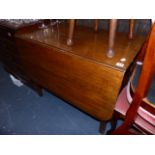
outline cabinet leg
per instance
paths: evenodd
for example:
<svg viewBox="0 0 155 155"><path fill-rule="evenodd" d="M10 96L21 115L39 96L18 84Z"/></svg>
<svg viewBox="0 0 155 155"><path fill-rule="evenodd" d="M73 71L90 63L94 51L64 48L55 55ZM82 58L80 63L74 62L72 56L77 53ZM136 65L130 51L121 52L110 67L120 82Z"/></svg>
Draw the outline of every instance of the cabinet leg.
<svg viewBox="0 0 155 155"><path fill-rule="evenodd" d="M31 81L31 85L30 85L32 88L33 89L36 91L39 96L43 96L43 88L40 86L32 82Z"/></svg>

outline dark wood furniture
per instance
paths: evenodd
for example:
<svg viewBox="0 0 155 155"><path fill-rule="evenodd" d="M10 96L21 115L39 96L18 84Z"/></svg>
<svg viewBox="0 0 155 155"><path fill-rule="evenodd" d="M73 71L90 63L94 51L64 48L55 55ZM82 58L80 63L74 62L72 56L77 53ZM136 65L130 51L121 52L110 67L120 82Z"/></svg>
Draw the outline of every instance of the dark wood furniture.
<svg viewBox="0 0 155 155"><path fill-rule="evenodd" d="M114 49L114 45L116 33L117 23L118 20L116 19L110 19L109 37L108 45L109 44L107 51L107 56L110 58L112 58L114 55L115 54ZM67 41L67 45L71 46L72 44L73 46L73 35L75 27L75 24L76 20L74 19L70 19L69 22L69 33ZM133 39L134 23L134 19L130 19L129 26L129 32L128 37L129 39ZM94 30L97 31L98 31L99 21L98 19L95 19L95 25Z"/></svg>
<svg viewBox="0 0 155 155"><path fill-rule="evenodd" d="M38 90L46 89L72 104L92 116L101 121L106 121L111 119L116 99L121 87L123 79L127 70L136 56L141 46L145 39L143 36L135 36L134 40L129 41L125 33L119 33L114 48L117 52L112 59L107 58L106 54L108 39L108 32L104 31L95 34L91 29L84 27L77 27L75 41L76 43L71 47L66 45L66 41L68 37L68 25L64 24L60 24L59 26L52 26L46 29L38 29L38 27L33 26L21 29L16 32L15 38L17 50L14 52L10 50L8 55L16 57L15 63L19 62L21 70L21 74L18 74L18 71L14 71L10 68L14 64L2 62L9 69L8 72L14 74L18 79L23 79L23 74L30 83L31 82L37 86Z"/></svg>
<svg viewBox="0 0 155 155"><path fill-rule="evenodd" d="M24 24L18 24L12 23L8 21L1 21L0 24L0 60L2 64L6 71L13 75L27 85L33 89L38 92L39 95L42 95L42 92L39 86L30 79L26 74L23 68L22 63L20 59L19 55L15 41L15 35L19 30L27 28L27 27L32 26L33 28L33 25L38 24L39 27L39 24L35 22L31 23L26 23L28 24L22 23Z"/></svg>
<svg viewBox="0 0 155 155"><path fill-rule="evenodd" d="M134 71L131 77L130 78L128 85L124 87L119 96L116 103L115 110L113 117L113 125L116 125L116 121L121 118L125 119L124 120L123 124L118 128L111 132L111 134L134 134L138 132L140 134L155 134L155 104L154 89L153 84L155 86L155 37L155 24L154 24L147 40L142 49L142 57L139 57L141 61L143 57L143 64L141 64L137 63L135 67ZM139 67L142 70L138 70ZM137 128L134 131L133 128ZM134 79L138 79L139 80L134 80ZM113 127L113 129L117 126Z"/></svg>

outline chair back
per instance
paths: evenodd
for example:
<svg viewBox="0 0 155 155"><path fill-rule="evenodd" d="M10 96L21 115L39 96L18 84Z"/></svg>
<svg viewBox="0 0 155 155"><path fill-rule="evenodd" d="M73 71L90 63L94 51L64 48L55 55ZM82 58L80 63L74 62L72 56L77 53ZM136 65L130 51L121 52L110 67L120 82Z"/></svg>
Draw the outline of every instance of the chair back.
<svg viewBox="0 0 155 155"><path fill-rule="evenodd" d="M115 130L112 134L116 134L120 132L118 131L123 131L125 134L125 131L127 131L126 134L128 134L129 129L132 127L134 122L137 115L137 110L138 112L139 107L141 107L143 103L145 98L147 98L147 95L151 86L153 79L155 75L155 24L153 24L151 31L148 38L146 42L148 44L144 44L144 46L146 47L142 48L144 55L143 65L140 74L138 81L138 84L135 90L131 104L126 113L124 122L119 128ZM155 115L155 106L152 106L152 113L154 117ZM155 96L155 91L154 94ZM144 50L145 48L145 52Z"/></svg>

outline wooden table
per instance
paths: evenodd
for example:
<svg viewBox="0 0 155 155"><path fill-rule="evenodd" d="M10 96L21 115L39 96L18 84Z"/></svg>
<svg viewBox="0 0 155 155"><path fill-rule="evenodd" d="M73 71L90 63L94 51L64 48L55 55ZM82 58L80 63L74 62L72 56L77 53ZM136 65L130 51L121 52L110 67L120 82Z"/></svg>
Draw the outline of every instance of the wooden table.
<svg viewBox="0 0 155 155"><path fill-rule="evenodd" d="M108 58L106 54L108 47L108 31L103 31L96 33L94 33L91 28L83 27L77 27L74 36L74 40L75 44L71 47L67 46L66 42L68 35L68 25L64 24L60 24L59 26L56 25L47 29L39 29L38 27L34 27L23 29L17 32L15 36L17 51L16 57L19 61L25 76L42 89L46 89L80 109L101 121L109 120L112 116L113 111L116 99L122 84L123 79L127 70L137 54L141 46L144 41L145 37L135 35L133 40L129 41L127 35L123 33L117 33L117 37L114 49L116 53L113 58Z"/></svg>
<svg viewBox="0 0 155 155"><path fill-rule="evenodd" d="M116 53L114 57L110 59L106 56L106 52L108 48L108 31L102 31L96 34L91 29L84 27L79 27L76 29L74 41L76 43L71 47L66 46L66 40L68 36L68 25L63 24L58 27L57 26L42 30L38 29L22 31L16 35L16 41L18 49L20 59L26 73L34 82L38 83L41 87L50 91L82 110L98 119L102 121L110 119L112 115L116 99L120 89L126 71L134 59L140 48L145 38L141 36L135 36L134 40L129 41L127 35L123 33L118 33L117 38L114 49Z"/></svg>

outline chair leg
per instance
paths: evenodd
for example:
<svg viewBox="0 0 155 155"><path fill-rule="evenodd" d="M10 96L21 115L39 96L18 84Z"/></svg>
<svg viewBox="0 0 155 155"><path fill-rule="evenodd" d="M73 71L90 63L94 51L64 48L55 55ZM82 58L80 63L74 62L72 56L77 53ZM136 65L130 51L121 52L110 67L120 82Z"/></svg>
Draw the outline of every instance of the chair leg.
<svg viewBox="0 0 155 155"><path fill-rule="evenodd" d="M98 30L99 24L99 20L97 19L95 19L95 24L94 31L97 32Z"/></svg>
<svg viewBox="0 0 155 155"><path fill-rule="evenodd" d="M114 55L114 51L113 50L115 37L117 25L117 19L111 19L110 22L109 37L109 46L108 44L109 47L108 48L107 57L112 58Z"/></svg>
<svg viewBox="0 0 155 155"><path fill-rule="evenodd" d="M129 28L129 37L128 35L129 39L133 39L134 26L134 19L130 19Z"/></svg>
<svg viewBox="0 0 155 155"><path fill-rule="evenodd" d="M67 45L70 46L73 44L73 36L75 25L75 19L70 19L69 22L69 33L67 41Z"/></svg>

